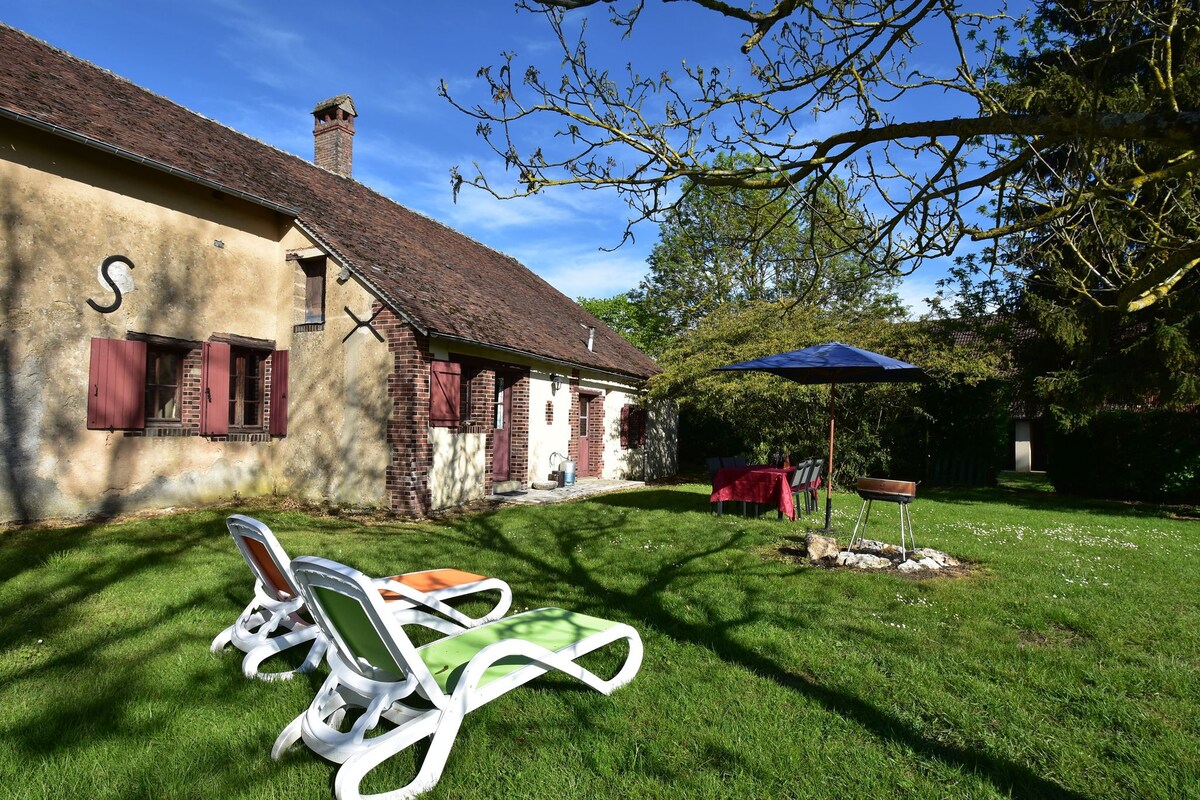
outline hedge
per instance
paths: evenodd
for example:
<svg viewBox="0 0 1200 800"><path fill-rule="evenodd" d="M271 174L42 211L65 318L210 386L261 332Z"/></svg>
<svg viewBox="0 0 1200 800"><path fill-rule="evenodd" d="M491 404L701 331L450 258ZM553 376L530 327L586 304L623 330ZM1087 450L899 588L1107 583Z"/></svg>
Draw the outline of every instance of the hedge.
<svg viewBox="0 0 1200 800"><path fill-rule="evenodd" d="M1068 432L1050 427L1048 476L1057 492L1093 497L1187 503L1200 502L1200 411L1110 410L1097 413L1087 425Z"/></svg>

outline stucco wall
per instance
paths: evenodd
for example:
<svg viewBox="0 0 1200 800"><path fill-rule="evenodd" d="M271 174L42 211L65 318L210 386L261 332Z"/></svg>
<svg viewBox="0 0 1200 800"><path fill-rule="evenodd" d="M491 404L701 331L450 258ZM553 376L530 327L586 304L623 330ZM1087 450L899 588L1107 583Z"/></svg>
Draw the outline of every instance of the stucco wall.
<svg viewBox="0 0 1200 800"><path fill-rule="evenodd" d="M433 509L443 509L483 498L486 463L486 433L457 433L444 428L428 428L433 455L430 482Z"/></svg>
<svg viewBox="0 0 1200 800"><path fill-rule="evenodd" d="M292 340L296 264L284 260L287 246L309 246L282 216L259 206L6 121L0 121L0 319L5 331L0 360L0 520L74 516L203 501L239 492L248 495L296 487L368 502L379 502L386 449L379 422L381 393L386 406L386 348L362 330L342 346L341 339L353 324L340 308L348 304L362 318L370 316L368 294L358 285L337 286L330 269L327 331ZM289 437L266 442L224 442L196 436L146 437L86 429L90 338L124 339L129 332L205 341L217 332L274 341L278 349L292 348ZM122 305L110 314L97 313L86 301L109 305L116 296L98 272L101 261L112 254L127 257L134 269L116 265L109 272L122 290ZM320 431L315 439L299 434L300 429Z"/></svg>
<svg viewBox="0 0 1200 800"><path fill-rule="evenodd" d="M571 402L567 379L562 371L557 372L530 370L530 441L529 480L549 480L561 461L566 459L571 431L569 414ZM562 385L556 392L550 379L551 374L561 375ZM550 422L546 422L548 406Z"/></svg>
<svg viewBox="0 0 1200 800"><path fill-rule="evenodd" d="M636 404L638 394L628 389L612 387L608 390L605 402L605 418L604 422L605 438L604 472L603 477L611 479L634 480L644 480L643 461L640 448L622 448L620 437L621 408L629 404ZM581 386L585 385L581 380Z"/></svg>
<svg viewBox="0 0 1200 800"><path fill-rule="evenodd" d="M647 433L643 456L646 460L645 479L657 479L676 475L678 471L678 411L674 403L668 402L650 403L647 408Z"/></svg>
<svg viewBox="0 0 1200 800"><path fill-rule="evenodd" d="M337 282L338 267L329 261L326 285L326 319L323 330L291 333L291 377L289 435L280 441L281 463L280 489L292 495L358 505L387 507L386 472L390 455L387 439L387 422L390 409L386 379L392 368L388 347L364 327L355 330L355 321L343 310L348 307L360 321L372 317L374 297L354 279ZM293 305L292 320L303 321L302 293ZM287 248L303 245L290 235L285 241Z"/></svg>

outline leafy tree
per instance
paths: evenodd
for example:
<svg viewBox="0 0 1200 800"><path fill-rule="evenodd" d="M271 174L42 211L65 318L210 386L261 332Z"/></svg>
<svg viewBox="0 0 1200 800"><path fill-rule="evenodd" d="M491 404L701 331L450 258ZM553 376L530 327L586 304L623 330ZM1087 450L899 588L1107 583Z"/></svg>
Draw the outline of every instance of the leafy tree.
<svg viewBox="0 0 1200 800"><path fill-rule="evenodd" d="M1152 141L1113 141L1087 138L1051 145L1011 176L995 207L1002 224L1018 231L982 257L963 259L947 283L957 298L947 306L956 314L976 315L1000 308L1021 321L1023 334L1015 341L1024 396L1050 409L1068 427L1082 422L1103 406L1187 406L1200 400L1200 274L1189 268L1200 255L1197 237L1200 202L1197 174L1184 168L1178 150ZM1039 6L1025 49L1003 63L1009 81L999 92L1011 105L1019 103L1032 114L1043 115L1058 109L1081 114L1093 107L1110 114L1168 114L1200 105L1200 31L1183 16L1168 25L1172 3L1135 4L1140 13L1128 19L1126 3L1067 0ZM1139 315L1120 314L1132 286ZM1151 66L1169 56L1173 69L1163 72ZM1025 224L1042 216L1047 221L1036 228ZM1050 213L1069 203L1068 213Z"/></svg>
<svg viewBox="0 0 1200 800"><path fill-rule="evenodd" d="M667 214L649 261L650 272L637 291L634 298L675 334L691 328L698 320L729 302L788 300L800 305L819 305L834 312L855 313L873 305L896 307L899 301L891 291L896 280L876 274L874 253L860 253L847 243L856 241L854 229L862 224L860 212L839 201L840 184L830 183L812 195L797 189L760 192L735 187L707 186L684 180L682 197ZM758 157L741 155L717 157L716 166L731 169Z"/></svg>
<svg viewBox="0 0 1200 800"><path fill-rule="evenodd" d="M691 436L681 441L681 461L695 461L715 447L746 452L761 460L776 452L796 453L803 457L823 456L828 447L829 386L804 386L764 373L713 372L719 366L834 340L888 354L918 364L940 385L975 384L996 373L999 352L956 347L952 338L929 326L903 322L888 313L850 319L810 306L797 307L785 301L740 303L724 305L703 319L694 329L674 339L659 360L664 372L650 379L650 398L675 400ZM916 384L845 385L839 385L836 396L838 428L834 481L843 481L888 468L892 458L889 433L899 419L930 414L920 406L921 388Z"/></svg>
<svg viewBox="0 0 1200 800"><path fill-rule="evenodd" d="M1104 199L1156 194L1165 202L1175 184L1200 172L1200 112L1195 105L1196 49L1200 41L1200 7L1192 0L1092 0L1062 4L1036 3L1034 13L1009 14L1003 1L959 3L942 0L781 0L761 6L752 0L520 0L517 7L543 16L561 51L545 68L505 53L499 66L480 69L489 99L471 104L441 91L456 107L477 120L478 134L516 175L515 185L494 185L483 172L452 171L454 190L466 182L498 197L516 197L563 185L616 190L631 203L632 221L661 219L685 194L670 190L683 182L767 192L803 191L811 197L840 180L846 191L830 195L847 209L873 208L856 232L857 251L879 253L870 265L886 276L914 270L928 259L953 255L965 240L992 242L1014 236L1053 238L1074 229L1083 211ZM1146 225L1142 247L1093 250L1086 258L1106 280L1063 280L1063 292L1124 313L1141 311L1186 288L1200 261L1200 238L1195 229ZM681 27L734 22L745 32L724 67L684 63L676 70L641 70L618 54L613 66L598 61L603 30L564 23L592 6L607 8L615 35L634 38L651 4L655 13L674 15ZM1116 103L1097 78L1114 59L1139 76ZM922 43L937 41L951 54L947 62L915 56ZM1010 80L1014 64L1044 68L1043 80ZM1072 164L1050 184L1031 180L1038 167ZM1158 155L1151 161L1121 156L1121 169L1109 169L1111 156L1149 148ZM764 159L723 165L716 156L745 152ZM987 213L996 198L1003 206L1028 208L1020 215ZM835 126L833 131L804 124L812 114ZM1153 204L1139 203L1139 217L1156 220Z"/></svg>
<svg viewBox="0 0 1200 800"><path fill-rule="evenodd" d="M610 298L577 298L577 302L589 312L604 322L645 353L654 356L661 351L669 337L664 320L650 312L641 304L631 299L627 291Z"/></svg>

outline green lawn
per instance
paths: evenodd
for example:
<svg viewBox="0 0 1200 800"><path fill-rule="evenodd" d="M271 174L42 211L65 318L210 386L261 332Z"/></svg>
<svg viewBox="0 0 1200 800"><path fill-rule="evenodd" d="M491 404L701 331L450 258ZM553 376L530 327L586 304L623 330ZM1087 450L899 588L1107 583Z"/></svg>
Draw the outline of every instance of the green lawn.
<svg viewBox="0 0 1200 800"><path fill-rule="evenodd" d="M276 764L267 752L278 731L306 705L320 677L270 684L243 680L237 655L210 656L207 645L250 598L250 576L223 527L224 514L237 509L268 521L293 556L316 553L376 574L452 565L505 578L516 595L515 610L553 604L630 623L641 632L647 653L640 675L610 698L556 677L519 689L468 717L433 798L884 798L1178 798L1200 794L1200 522L1155 507L1066 500L1052 494L1008 489L923 492L912 509L918 544L941 548L979 566L973 577L922 581L811 568L774 555L805 526L709 514L705 486L650 488L552 508L514 508L437 523L364 524L251 505L103 525L0 533L0 796L21 798L330 798L334 767L301 748ZM401 756L379 769L367 788L377 792L407 783L413 760ZM872 533L887 539L896 510L876 505ZM852 524L858 500L836 498L835 526Z"/></svg>

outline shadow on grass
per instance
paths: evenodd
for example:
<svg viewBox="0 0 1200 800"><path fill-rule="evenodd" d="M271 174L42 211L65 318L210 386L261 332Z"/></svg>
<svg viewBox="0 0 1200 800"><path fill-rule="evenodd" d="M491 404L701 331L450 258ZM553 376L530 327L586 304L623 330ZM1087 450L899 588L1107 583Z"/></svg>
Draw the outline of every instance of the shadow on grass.
<svg viewBox="0 0 1200 800"><path fill-rule="evenodd" d="M172 518L135 521L115 526L85 525L68 529L11 531L0 537L0 683L9 697L24 700L7 706L0 732L9 753L0 760L0 785L17 779L30 797L64 795L54 764L69 758L82 765L92 761L104 781L88 788L91 797L133 796L157 786L183 797L236 796L279 779L270 762L245 745L254 736L267 743L289 719L257 714L249 721L259 732L221 727L197 746L203 732L184 724L189 740L177 742L179 721L199 712L205 720L222 711L256 709L265 694L278 693L282 687L246 681L239 670L241 653L209 654L208 645L215 633L232 620L252 595L254 582L226 532L223 512L185 515L183 524ZM320 683L301 679L283 690L312 695Z"/></svg>
<svg viewBox="0 0 1200 800"><path fill-rule="evenodd" d="M583 554L614 546L638 547L628 533L670 524L672 514L709 510L703 492L656 489L645 492L613 495L563 508L490 512L418 529L401 525L367 526L276 512L257 514L274 527L287 547L288 530L301 527L322 541L315 551L337 558L344 543L349 561L374 574L447 552L487 552L486 562L504 568L515 593L563 594L578 611L616 618L715 653L722 660L775 683L860 726L880 742L897 745L990 782L1001 796L1078 799L1075 793L1009 759L935 740L908 722L855 695L829 687L738 641L737 632L772 615L788 626L814 625L820 600L813 592L790 609L780 609L768 592L780 574L781 565L749 557L733 561L745 602L732 609L719 597L705 597L706 582L731 576L727 556L753 550L762 540L752 521L729 518L705 541L686 541L669 559L634 561L633 569L600 571ZM107 738L115 743L152 741L171 734L164 720L139 716L128 710L146 697L186 715L195 703L207 714L259 708L260 701L286 691L310 698L319 680L316 675L283 686L242 680L236 653L208 663L207 643L250 597L250 579L223 526L224 512L189 516L184 524L139 523L110 562L68 562L24 579L37 593L0 602L0 641L13 642L34 635L49 638L87 621L88 600L112 588L131 593L154 583L147 614L135 620L117 620L112 631L91 630L35 666L5 670L7 683L36 679L41 671L70 678L99 675L82 704L52 697L39 708L20 714L21 726L0 722L0 730L12 748L34 760L63 756ZM238 795L280 780L272 764L249 759L291 718L279 702L245 722L254 729L237 731L243 739L190 747L200 762L179 767L206 781L204 791ZM108 546L107 530L87 526L64 531L23 533L5 537L0 575L12 576L43 567L57 555ZM190 692L181 692L177 684L159 685L146 666L165 653L200 663L186 672ZM139 779L148 787L162 768L151 751L130 753L124 787ZM668 606L668 595L693 587L691 616L685 618ZM181 569L203 573L174 595L161 586ZM317 759L293 759L287 768L327 770ZM739 759L727 752L720 761Z"/></svg>
<svg viewBox="0 0 1200 800"><path fill-rule="evenodd" d="M691 550L687 555L648 573L644 582L631 591L614 586L586 567L579 555L585 545L622 528L626 518L619 513L612 522L593 522L583 529L547 514L544 530L555 544L553 553L525 546L516 537L510 536L498 517L480 517L448 529L442 534L450 537L471 536L481 545L533 569L546 584L562 583L580 588L587 597L597 598L587 613L617 615L621 620L653 628L678 641L710 649L727 663L734 664L816 702L838 716L852 720L881 741L902 745L927 758L940 761L986 780L1003 796L1035 798L1080 798L1084 797L1016 762L973 749L951 745L926 736L910 724L856 696L827 687L808 676L791 672L771 657L740 645L732 634L737 629L763 619L753 612L719 622L695 623L680 618L662 603L667 588L678 590L680 579L695 580L727 572L724 566L706 567L704 562L725 551L743 551L751 547L750 534L736 529L711 546ZM705 509L707 497L688 493L654 490L643 493L616 494L590 501L598 505L641 511L653 509L675 512ZM750 599L743 605L748 608L762 607ZM768 578L768 568L764 566L759 577ZM750 592L750 580L742 585Z"/></svg>
<svg viewBox="0 0 1200 800"><path fill-rule="evenodd" d="M648 489L638 491L609 494L591 498L590 502L603 506L618 508L626 508L647 511L660 511L674 513L696 512L709 513L711 508L707 494L667 489Z"/></svg>
<svg viewBox="0 0 1200 800"><path fill-rule="evenodd" d="M926 489L920 493L921 498L949 505L967 505L985 503L999 504L1030 510L1143 518L1160 518L1168 516L1173 507L1150 503L1098 499L1019 489L997 488L948 488L938 487Z"/></svg>

